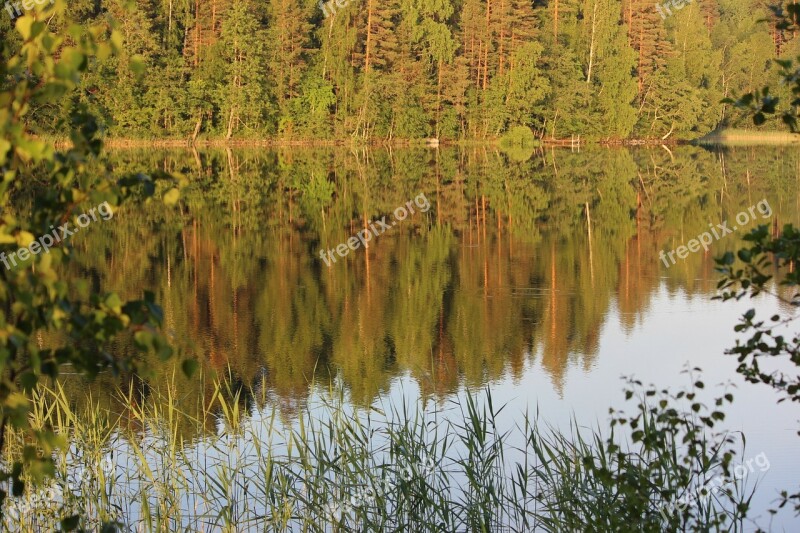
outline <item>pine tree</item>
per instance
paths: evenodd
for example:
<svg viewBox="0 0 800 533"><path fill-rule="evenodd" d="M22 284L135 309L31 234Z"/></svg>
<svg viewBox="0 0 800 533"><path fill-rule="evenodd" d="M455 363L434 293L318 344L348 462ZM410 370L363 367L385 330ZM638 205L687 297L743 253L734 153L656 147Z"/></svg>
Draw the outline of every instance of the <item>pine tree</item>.
<svg viewBox="0 0 800 533"><path fill-rule="evenodd" d="M311 52L309 45L309 38L312 26L309 20L308 9L301 4L301 0L269 0L267 7L268 17L268 28L265 32L266 38L270 85L270 92L276 101L280 115L279 120L281 124L280 130L289 136L292 135L293 114L290 108L290 101L300 95L299 88L304 71L308 64L307 58Z"/></svg>
<svg viewBox="0 0 800 533"><path fill-rule="evenodd" d="M414 45L413 50L409 52L419 58L420 66L425 77L425 87L421 94L427 114L433 115L433 133L438 139L441 131L440 127L444 87L443 85L446 66L454 61L458 44L448 24L455 11L452 0L413 0L405 4L404 23L408 26L410 36Z"/></svg>
<svg viewBox="0 0 800 533"><path fill-rule="evenodd" d="M188 0L194 3L190 7L191 22L186 25L184 39L184 55L193 67L197 68L206 57L210 49L218 40L225 14L233 0Z"/></svg>
<svg viewBox="0 0 800 533"><path fill-rule="evenodd" d="M641 97L647 89L647 85L650 77L661 68L665 66L668 59L671 55L671 49L667 40L666 31L662 18L654 8L651 0L625 0L623 7L627 29L629 43L637 55L637 62L636 71L638 83L638 92Z"/></svg>
<svg viewBox="0 0 800 533"><path fill-rule="evenodd" d="M242 129L256 131L263 126L265 111L266 78L264 68L266 61L266 36L255 16L257 12L254 0L234 0L221 26L220 38L214 50L214 57L219 59L215 66L223 73L216 89L221 125L226 139L232 138L233 133Z"/></svg>

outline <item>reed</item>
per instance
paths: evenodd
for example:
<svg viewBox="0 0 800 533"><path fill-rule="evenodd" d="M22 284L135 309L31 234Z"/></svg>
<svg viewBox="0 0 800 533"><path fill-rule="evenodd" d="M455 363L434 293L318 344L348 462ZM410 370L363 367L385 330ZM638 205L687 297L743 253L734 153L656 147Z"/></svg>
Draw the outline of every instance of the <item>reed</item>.
<svg viewBox="0 0 800 533"><path fill-rule="evenodd" d="M614 413L610 430L581 430L575 423L568 433L541 428L537 417L522 416L514 428L499 430L499 414L510 407L496 407L489 390L429 409L411 403L389 404L385 398L369 409L353 407L340 383L331 384L292 421L283 420L276 410L257 405L267 405L264 384L252 392L234 388L227 382L214 381L200 398L181 397L173 377L143 400L133 387L116 391L125 414L115 413L86 396L80 413L61 385L41 386L33 396L32 426L53 428L68 438L70 445L59 453L55 477L5 504L4 527L14 531L54 530L66 516L65 526L98 530L105 524L132 531L553 531L620 530L659 531L666 529L741 530L750 497L741 481L703 504L675 510L674 498L703 484L712 472L726 470L742 443L735 436L707 431L723 415L717 410L707 412L690 391L667 397L655 391L631 390L628 397L639 399L632 416ZM22 451L21 434L14 434L6 451L6 461ZM186 438L186 427L196 428L198 437ZM208 433L207 417L214 421Z"/></svg>

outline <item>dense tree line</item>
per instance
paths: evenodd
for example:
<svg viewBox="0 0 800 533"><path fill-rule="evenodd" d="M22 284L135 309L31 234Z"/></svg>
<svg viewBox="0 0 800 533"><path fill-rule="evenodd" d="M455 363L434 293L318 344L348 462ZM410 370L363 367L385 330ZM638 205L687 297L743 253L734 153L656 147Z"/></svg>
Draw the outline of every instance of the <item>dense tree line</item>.
<svg viewBox="0 0 800 533"><path fill-rule="evenodd" d="M778 71L771 59L796 56L798 38L770 20L769 0L707 0L690 4L662 19L653 0L355 0L325 5L314 0L144 0L131 5L121 0L71 0L62 5L74 18L89 22L111 15L117 20L126 43L124 55L94 62L79 97L101 117L110 136L120 137L332 139L481 139L497 137L517 125L528 126L543 137L626 138L698 137L720 125L739 123L740 113L720 100L759 88ZM58 110L38 109L36 125L56 124ZM0 18L0 34L7 40L9 17Z"/></svg>

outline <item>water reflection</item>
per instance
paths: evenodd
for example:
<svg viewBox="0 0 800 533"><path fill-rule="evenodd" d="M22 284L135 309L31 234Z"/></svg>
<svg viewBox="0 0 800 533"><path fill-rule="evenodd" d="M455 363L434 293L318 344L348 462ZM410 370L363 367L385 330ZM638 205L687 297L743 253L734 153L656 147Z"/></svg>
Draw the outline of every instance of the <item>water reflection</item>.
<svg viewBox="0 0 800 533"><path fill-rule="evenodd" d="M351 152L346 150L113 152L106 163L116 174L146 168L185 173L193 181L179 213L154 204L122 210L113 220L77 237L73 277L91 279L90 290L113 289L131 298L153 289L164 308L166 328L182 353L195 356L207 369L229 374L236 385L266 387L289 419L305 404L311 380L340 373L355 403L368 404L400 375L411 375L424 397L446 397L463 384L473 386L508 378L520 380L535 358L558 394L564 389L568 365L590 369L598 354L602 328L612 319L628 333L646 318L659 289L709 298L716 285L712 258L735 246L742 231L666 270L658 252L673 248L766 198L772 207L771 228L798 221L798 154L780 149L734 149L721 153L683 147L642 149L545 150L520 163L488 148ZM431 211L416 214L328 268L320 258L320 249L330 249L422 192L432 202ZM185 380L183 394L200 396L198 380ZM106 395L111 388L102 379L93 385L96 397Z"/></svg>

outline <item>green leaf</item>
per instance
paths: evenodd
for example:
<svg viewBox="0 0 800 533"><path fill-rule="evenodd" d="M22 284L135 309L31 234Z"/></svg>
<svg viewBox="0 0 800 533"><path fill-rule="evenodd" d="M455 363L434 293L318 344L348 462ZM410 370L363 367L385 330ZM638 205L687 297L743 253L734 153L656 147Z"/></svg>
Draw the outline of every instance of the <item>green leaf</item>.
<svg viewBox="0 0 800 533"><path fill-rule="evenodd" d="M61 526L64 531L73 531L77 529L79 525L80 521L80 515L72 515L72 516L65 518L61 520Z"/></svg>
<svg viewBox="0 0 800 533"><path fill-rule="evenodd" d="M182 370L186 377L191 378L195 374L199 367L199 363L193 359L187 359L182 362Z"/></svg>
<svg viewBox="0 0 800 533"><path fill-rule="evenodd" d="M15 26L17 30L20 34L24 40L28 40L32 37L34 18L28 14L17 19Z"/></svg>
<svg viewBox="0 0 800 533"><path fill-rule="evenodd" d="M135 343L139 349L145 351L153 347L153 335L149 331L143 330L139 330L134 335L134 339Z"/></svg>
<svg viewBox="0 0 800 533"><path fill-rule="evenodd" d="M32 372L27 372L20 376L20 381L22 388L26 391L30 391L34 389L38 383L38 379L36 375Z"/></svg>
<svg viewBox="0 0 800 533"><path fill-rule="evenodd" d="M7 159L7 154L11 146L11 142L5 139L0 138L0 165L4 165Z"/></svg>
<svg viewBox="0 0 800 533"><path fill-rule="evenodd" d="M101 533L116 533L122 530L123 524L116 522L104 522L100 530Z"/></svg>
<svg viewBox="0 0 800 533"><path fill-rule="evenodd" d="M115 293L110 293L106 298L104 302L105 305L112 310L117 313L122 313L122 302L119 296Z"/></svg>
<svg viewBox="0 0 800 533"><path fill-rule="evenodd" d="M167 206L172 206L176 204L180 197L180 191L176 188L172 188L164 195L163 200L164 204L169 205Z"/></svg>
<svg viewBox="0 0 800 533"><path fill-rule="evenodd" d="M131 71L138 80L144 75L145 71L145 60L143 56L139 54L136 54L131 57L129 64Z"/></svg>

